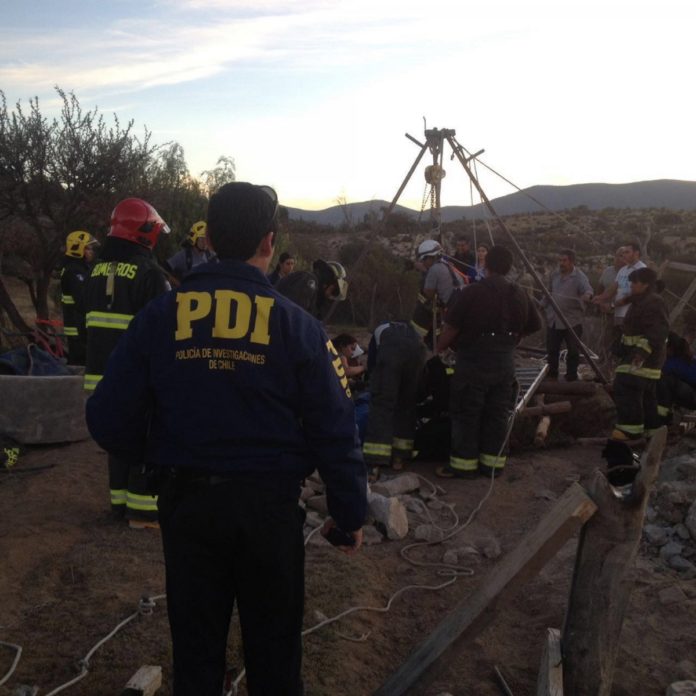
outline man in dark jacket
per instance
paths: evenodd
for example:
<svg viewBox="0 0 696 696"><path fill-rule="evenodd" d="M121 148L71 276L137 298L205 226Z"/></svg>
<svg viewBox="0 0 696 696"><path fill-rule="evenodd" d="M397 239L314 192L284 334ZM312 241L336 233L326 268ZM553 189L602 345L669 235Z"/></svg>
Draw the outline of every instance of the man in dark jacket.
<svg viewBox="0 0 696 696"><path fill-rule="evenodd" d="M208 238L221 263L200 265L183 280L181 287L152 302L136 316L113 355L103 379L87 405L88 426L95 440L109 451L136 458L147 450L162 474L159 508L167 576L167 602L173 641L175 696L218 696L222 692L228 631L234 603L238 604L249 694L298 696L304 692L300 676L304 578L303 511L297 506L301 480L317 466L326 486L329 513L323 533L349 554L360 547L366 507L366 471L357 442L353 408L340 359L318 321L276 291L265 276L272 256L278 204L274 190L237 181L225 185L211 198L208 214Z"/></svg>
<svg viewBox="0 0 696 696"><path fill-rule="evenodd" d="M86 351L85 305L84 299L86 284L95 255L95 248L98 244L97 240L87 231L74 231L67 235L65 256L60 278L61 292L61 303L63 318L63 330L68 342L68 360L71 365L85 365Z"/></svg>
<svg viewBox="0 0 696 696"><path fill-rule="evenodd" d="M515 375L514 350L521 337L533 333L541 328L540 316L524 291L504 278L512 267L512 254L505 246L493 246L486 258L486 278L481 282L467 286L447 313L437 347L439 353L456 344L457 353L455 370L450 387L450 414L452 425L450 465L437 470L439 475L469 477L479 473L488 476L501 474L506 462L506 441L518 390Z"/></svg>
<svg viewBox="0 0 696 696"><path fill-rule="evenodd" d="M275 285L278 291L318 319L322 319L332 302L345 301L347 294L348 284L346 272L342 264L332 261L328 262L319 259L313 262L312 271L299 271L293 272L279 279Z"/></svg>
<svg viewBox="0 0 696 696"><path fill-rule="evenodd" d="M161 232L168 233L169 229L153 207L141 199L129 198L120 202L112 212L110 230L98 261L92 269L85 294L87 338L87 358L85 374L85 389L92 392L102 378L109 357L135 314L152 299L169 288L165 277L152 254ZM144 461L141 457L129 458L110 452L109 457L109 482L112 511L116 517L126 517L132 527L145 526L157 519L156 497L151 494L146 478Z"/></svg>
<svg viewBox="0 0 696 696"><path fill-rule="evenodd" d="M657 276L654 270L644 267L633 271L629 276L631 294L626 298L629 308L624 320L621 344L621 354L614 381L614 398L617 409L617 421L611 437L615 440L629 440L651 435L661 424L658 414L656 392L666 354L666 343L669 331L669 319L665 303L656 291Z"/></svg>

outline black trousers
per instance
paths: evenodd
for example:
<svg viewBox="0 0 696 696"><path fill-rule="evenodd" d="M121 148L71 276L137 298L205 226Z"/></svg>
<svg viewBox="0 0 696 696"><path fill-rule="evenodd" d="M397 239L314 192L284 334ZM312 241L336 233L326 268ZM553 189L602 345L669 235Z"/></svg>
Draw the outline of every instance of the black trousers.
<svg viewBox="0 0 696 696"><path fill-rule="evenodd" d="M658 380L642 377L627 373L617 372L614 381L614 399L617 410L617 420L615 428L623 432L631 438L638 438L644 435L649 436L662 424L658 415L657 400L657 384Z"/></svg>
<svg viewBox="0 0 696 696"><path fill-rule="evenodd" d="M393 455L397 455L405 460L411 459L417 415L416 409L419 386L425 362L426 349L418 334L408 325L396 322L382 333L376 364L370 376L371 400L363 452L366 462L373 465L388 465Z"/></svg>
<svg viewBox="0 0 696 696"><path fill-rule="evenodd" d="M164 481L159 498L159 514L165 558L168 613L173 643L174 677L173 696L220 696L223 687L229 626L235 601L239 611L248 693L252 696L302 695L301 667L302 647L301 642L304 602L304 577L303 512L298 506L299 485L273 489L259 481L231 479L221 481L177 475Z"/></svg>
<svg viewBox="0 0 696 696"><path fill-rule="evenodd" d="M567 329L560 329L548 327L546 339L547 345L547 357L549 368L549 374L553 376L557 376L559 367L559 356L562 344L565 342L567 350L566 371L566 377L577 378L578 367L580 358L580 351L578 343ZM578 338L582 338L582 325L580 324L572 327Z"/></svg>

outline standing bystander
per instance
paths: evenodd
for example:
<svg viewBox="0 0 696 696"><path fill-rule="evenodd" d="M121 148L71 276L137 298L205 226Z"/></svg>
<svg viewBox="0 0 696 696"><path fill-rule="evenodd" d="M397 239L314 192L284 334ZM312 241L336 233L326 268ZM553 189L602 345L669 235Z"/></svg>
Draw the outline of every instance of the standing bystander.
<svg viewBox="0 0 696 696"><path fill-rule="evenodd" d="M575 267L575 253L571 250L562 250L559 255L559 266L550 276L549 288L551 295L568 322L578 339L582 337L585 305L592 297L592 289L586 274ZM578 368L580 356L580 347L576 339L559 317L546 296L543 297L542 304L546 311L547 325L547 357L549 368L547 376L551 379L557 379L559 372L559 358L561 346L564 342L567 349L566 372L565 377L566 381L574 381L578 379Z"/></svg>
<svg viewBox="0 0 696 696"><path fill-rule="evenodd" d="M329 517L321 532L346 553L355 553L361 544L366 505L366 474L357 440L353 408L342 366L319 322L273 288L266 276L272 256L278 206L275 192L268 187L238 182L225 184L209 200L208 237L221 262L202 265L185 278L180 288L157 299L136 316L114 352L103 379L86 405L90 433L106 450L138 457L149 451L161 476L159 507L166 571L167 603L173 643L174 696L218 696L223 692L229 626L235 601L240 617L248 694L299 696L303 693L301 674L304 579L303 511L298 505L300 482L317 466L326 486Z"/></svg>

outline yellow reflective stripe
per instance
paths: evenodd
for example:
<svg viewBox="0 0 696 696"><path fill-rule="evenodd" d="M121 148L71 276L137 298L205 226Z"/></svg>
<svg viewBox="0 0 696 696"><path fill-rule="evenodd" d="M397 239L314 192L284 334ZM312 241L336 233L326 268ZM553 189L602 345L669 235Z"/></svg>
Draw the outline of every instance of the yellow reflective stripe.
<svg viewBox="0 0 696 696"><path fill-rule="evenodd" d="M110 492L111 505L125 505L127 498L127 489L111 489Z"/></svg>
<svg viewBox="0 0 696 696"><path fill-rule="evenodd" d="M661 378L661 369L657 368L635 367L629 364L621 364L616 369L616 373L630 374L636 376L656 380Z"/></svg>
<svg viewBox="0 0 696 696"><path fill-rule="evenodd" d="M657 407L657 412L659 416L665 417L670 415L671 409L667 407L659 405Z"/></svg>
<svg viewBox="0 0 696 696"><path fill-rule="evenodd" d="M91 311L86 316L86 325L88 328L95 327L101 328L125 330L128 326L134 315L122 314L105 312Z"/></svg>
<svg viewBox="0 0 696 696"><path fill-rule="evenodd" d="M446 375L450 376L454 374L455 370L451 367L447 367L445 371L446 373Z"/></svg>
<svg viewBox="0 0 696 696"><path fill-rule="evenodd" d="M64 304L75 304L75 301L73 296L67 295L62 295L61 298L61 302Z"/></svg>
<svg viewBox="0 0 696 696"><path fill-rule="evenodd" d="M498 456L487 454L481 453L479 458L482 465L484 465L490 468L494 468L499 469L504 467L506 463L507 457L505 456Z"/></svg>
<svg viewBox="0 0 696 696"><path fill-rule="evenodd" d="M390 457L392 452L392 446L389 444L369 442L366 441L363 446L363 453L367 455Z"/></svg>
<svg viewBox="0 0 696 696"><path fill-rule="evenodd" d="M83 389L90 391L94 390L101 379L102 379L103 375L97 374L85 374L84 376Z"/></svg>
<svg viewBox="0 0 696 696"><path fill-rule="evenodd" d="M126 504L128 508L136 510L155 512L157 511L157 496L135 494L127 491L127 499Z"/></svg>
<svg viewBox="0 0 696 696"><path fill-rule="evenodd" d="M428 329L422 327L413 321L410 321L410 324L413 329L420 335L418 336L425 337L428 333Z"/></svg>
<svg viewBox="0 0 696 696"><path fill-rule="evenodd" d="M644 430L644 424L637 425L627 424L616 424L615 428L624 432L625 433L634 435L639 434L643 434Z"/></svg>
<svg viewBox="0 0 696 696"><path fill-rule="evenodd" d="M639 348L649 354L652 353L652 349L648 341L644 336L640 335L624 335L622 338L622 343L627 346L635 347Z"/></svg>
<svg viewBox="0 0 696 696"><path fill-rule="evenodd" d="M456 470L463 471L474 471L478 469L478 459L468 459L450 456L449 464L451 468Z"/></svg>
<svg viewBox="0 0 696 696"><path fill-rule="evenodd" d="M63 327L63 332L65 336L78 336L78 329L74 327L66 326Z"/></svg>
<svg viewBox="0 0 696 696"><path fill-rule="evenodd" d="M399 450L406 451L411 451L414 445L414 441L412 440L394 437L392 443L392 447Z"/></svg>

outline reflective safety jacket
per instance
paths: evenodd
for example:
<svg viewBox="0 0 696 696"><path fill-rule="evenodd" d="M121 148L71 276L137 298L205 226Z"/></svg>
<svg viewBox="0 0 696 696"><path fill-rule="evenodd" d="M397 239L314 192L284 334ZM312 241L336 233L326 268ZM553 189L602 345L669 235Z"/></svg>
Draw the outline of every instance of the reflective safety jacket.
<svg viewBox="0 0 696 696"><path fill-rule="evenodd" d="M102 253L92 269L87 285L85 296L87 343L87 355L84 386L86 390L92 391L101 378L109 356L135 314L151 300L169 288L165 276L149 250L135 243L109 236L105 242Z"/></svg>
<svg viewBox="0 0 696 696"><path fill-rule="evenodd" d="M69 338L86 340L85 327L85 305L84 298L86 286L90 273L90 268L84 259L65 256L60 278L61 294L61 303L63 318L63 333Z"/></svg>
<svg viewBox="0 0 696 696"><path fill-rule="evenodd" d="M130 458L145 458L161 467L219 477L253 479L260 486L278 486L299 492L299 482L317 467L326 485L329 512L343 530L354 531L362 525L366 511L366 472L356 435L353 405L342 363L319 322L274 289L260 270L246 263L230 260L197 266L183 281L180 287L156 299L136 315L113 353L103 378L87 403L87 422L93 438L109 452Z"/></svg>
<svg viewBox="0 0 696 696"><path fill-rule="evenodd" d="M652 290L638 295L631 296L629 309L624 319L620 363L616 369L616 373L626 373L649 379L660 379L661 371L666 355L666 345L669 329L669 319L666 306L662 298ZM633 366L633 359L637 357L644 361L640 367Z"/></svg>

